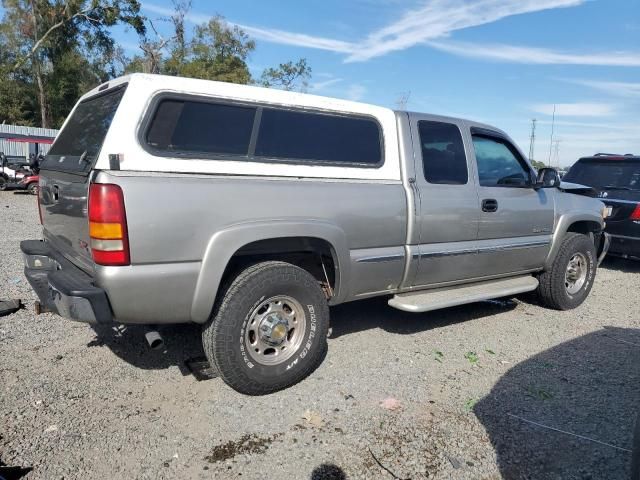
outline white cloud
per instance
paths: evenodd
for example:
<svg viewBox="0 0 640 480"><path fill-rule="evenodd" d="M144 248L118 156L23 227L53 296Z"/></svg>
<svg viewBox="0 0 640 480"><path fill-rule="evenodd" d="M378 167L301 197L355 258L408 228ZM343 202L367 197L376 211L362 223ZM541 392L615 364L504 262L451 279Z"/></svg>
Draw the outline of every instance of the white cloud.
<svg viewBox="0 0 640 480"><path fill-rule="evenodd" d="M462 42L455 42L429 41L428 45L441 51L460 56L497 61L528 64L563 64L605 66L630 66L635 67L640 66L640 52L621 52L617 51L597 53L569 53L540 48L499 44L482 44Z"/></svg>
<svg viewBox="0 0 640 480"><path fill-rule="evenodd" d="M245 32L259 40L267 41L273 43L332 51L340 53L352 53L355 47L352 43L343 41L280 30L259 28L246 25L229 22L242 28Z"/></svg>
<svg viewBox="0 0 640 480"><path fill-rule="evenodd" d="M353 84L349 86L346 92L347 98L353 101L358 101L362 99L368 90L363 85L357 84Z"/></svg>
<svg viewBox="0 0 640 480"><path fill-rule="evenodd" d="M328 79L320 81L315 82L310 85L310 89L315 91L319 90L323 90L339 83L343 81L343 79L341 78L328 78Z"/></svg>
<svg viewBox="0 0 640 480"><path fill-rule="evenodd" d="M610 116L616 114L616 109L613 105L601 103L560 103L555 105L555 115L560 117L564 116L575 117L597 117ZM535 112L550 116L553 115L554 109L554 104L537 104L531 106L530 109Z"/></svg>
<svg viewBox="0 0 640 480"><path fill-rule="evenodd" d="M274 43L325 50L347 55L346 62L364 61L387 54L394 51L403 50L433 40L446 38L454 31L495 22L506 17L551 9L577 6L583 4L587 0L479 0L472 2L465 0L424 0L419 7L407 11L397 20L371 33L361 41L354 42L276 29L264 28L230 22L231 25L237 25L257 39ZM151 3L144 2L143 9L165 16L171 15L171 9ZM188 21L195 23L207 22L211 16L191 12L186 17Z"/></svg>
<svg viewBox="0 0 640 480"><path fill-rule="evenodd" d="M353 54L348 57L347 61L363 61L398 50L402 50L430 40L447 37L454 31L495 22L506 17L550 9L576 6L582 4L585 0L483 0L472 2L461 0L429 0L421 7L407 12L397 21L390 24L385 27L370 34Z"/></svg>
<svg viewBox="0 0 640 480"><path fill-rule="evenodd" d="M570 79L565 79L567 82L592 88L613 95L632 98L640 98L640 83L627 82L607 81L586 80Z"/></svg>

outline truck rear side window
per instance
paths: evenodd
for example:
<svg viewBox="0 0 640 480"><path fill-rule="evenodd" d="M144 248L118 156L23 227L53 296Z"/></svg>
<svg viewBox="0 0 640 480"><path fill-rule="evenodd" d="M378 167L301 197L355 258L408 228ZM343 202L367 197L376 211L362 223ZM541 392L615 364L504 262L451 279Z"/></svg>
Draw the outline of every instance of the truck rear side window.
<svg viewBox="0 0 640 480"><path fill-rule="evenodd" d="M468 183L468 169L464 146L460 130L456 125L447 123L432 121L419 121L418 126L420 138L425 179L432 184L464 185Z"/></svg>
<svg viewBox="0 0 640 480"><path fill-rule="evenodd" d="M282 159L298 163L317 162L321 163L352 164L367 166L376 166L382 163L381 138L379 126L373 119L342 116L320 113L287 110L283 109L263 108L261 123L254 156L272 159Z"/></svg>
<svg viewBox="0 0 640 480"><path fill-rule="evenodd" d="M146 142L153 148L171 152L242 155L248 155L250 141L256 109L251 107L182 100L167 99L160 102L147 133Z"/></svg>

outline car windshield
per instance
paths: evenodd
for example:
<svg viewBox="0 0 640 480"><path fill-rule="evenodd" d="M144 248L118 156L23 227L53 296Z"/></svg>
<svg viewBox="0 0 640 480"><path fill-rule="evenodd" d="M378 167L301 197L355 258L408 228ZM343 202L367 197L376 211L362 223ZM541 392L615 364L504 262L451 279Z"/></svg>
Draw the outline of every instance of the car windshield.
<svg viewBox="0 0 640 480"><path fill-rule="evenodd" d="M640 190L640 161L634 160L587 160L576 163L564 177L562 181L581 184L601 189L620 190Z"/></svg>
<svg viewBox="0 0 640 480"><path fill-rule="evenodd" d="M85 173L90 170L99 153L107 133L126 88L121 87L104 94L90 98L79 104L63 129L59 134L41 167L50 170L59 170Z"/></svg>

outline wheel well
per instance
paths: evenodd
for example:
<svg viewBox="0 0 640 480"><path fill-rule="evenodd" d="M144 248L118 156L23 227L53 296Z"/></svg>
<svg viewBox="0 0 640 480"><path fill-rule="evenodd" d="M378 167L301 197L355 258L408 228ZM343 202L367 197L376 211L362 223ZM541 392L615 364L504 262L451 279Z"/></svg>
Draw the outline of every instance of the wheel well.
<svg viewBox="0 0 640 480"><path fill-rule="evenodd" d="M331 244L325 240L312 237L283 237L260 240L245 245L235 252L226 267L222 280L223 285L235 277L243 270L249 266L264 261L281 261L293 264L307 271L316 278L321 285L328 299L333 295L336 287L337 277L337 258Z"/></svg>
<svg viewBox="0 0 640 480"><path fill-rule="evenodd" d="M592 221L579 221L570 225L566 232L580 233L581 234L588 235L591 233L597 233L601 231L601 227L599 223Z"/></svg>

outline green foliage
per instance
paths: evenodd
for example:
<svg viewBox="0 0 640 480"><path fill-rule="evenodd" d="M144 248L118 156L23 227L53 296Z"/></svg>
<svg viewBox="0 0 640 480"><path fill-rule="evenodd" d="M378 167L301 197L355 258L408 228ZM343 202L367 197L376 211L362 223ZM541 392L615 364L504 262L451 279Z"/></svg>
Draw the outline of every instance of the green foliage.
<svg viewBox="0 0 640 480"><path fill-rule="evenodd" d="M477 356L476 352L470 351L466 353L465 354L464 356L472 365L477 363L479 359L478 354Z"/></svg>
<svg viewBox="0 0 640 480"><path fill-rule="evenodd" d="M248 65L249 57L256 47L255 42L238 26L229 24L220 15L190 30L185 27L185 19L191 6L191 0L173 0L174 12L166 21L172 26L170 35L163 36L152 21L140 15L140 0L0 0L4 9L0 29L0 122L49 127L59 127L79 97L88 90L118 75L137 72L158 73L244 84L256 84L286 89L305 89L312 72L305 59L281 64L277 67L265 70L258 83L253 79ZM128 59L112 38L112 28L119 23L139 33L141 54Z"/></svg>
<svg viewBox="0 0 640 480"><path fill-rule="evenodd" d="M151 37L144 35L139 46L144 53L133 58L124 70L128 73L139 72L172 75L242 84L256 84L266 87L305 91L311 76L311 68L305 59L300 59L296 62L290 61L265 70L257 82L252 77L248 64L249 57L255 50L256 44L239 26L230 24L221 16L214 17L207 22L197 26L190 34L185 27L185 17L190 7L189 0L174 0L175 11L169 20L173 27L173 35L168 39L160 34L151 21L149 31L155 34Z"/></svg>
<svg viewBox="0 0 640 480"><path fill-rule="evenodd" d="M3 47L0 56L0 100L3 106L0 121L56 127L60 125L80 95L90 88L113 76L116 72L115 56L116 48L109 29L117 24L126 24L140 34L145 32L144 19L139 15L140 5L138 0L2 0L4 15L0 24L0 43Z"/></svg>
<svg viewBox="0 0 640 480"><path fill-rule="evenodd" d="M553 394L542 388L536 386L530 385L527 389L527 393L530 397L539 399L540 400L548 400L553 398Z"/></svg>
<svg viewBox="0 0 640 480"><path fill-rule="evenodd" d="M268 87L277 87L286 90L292 90L296 89L302 91L306 91L308 87L308 81L311 77L311 68L304 58L295 63L291 61L286 63L282 63L276 68L268 68L263 72L259 83L263 86Z"/></svg>
<svg viewBox="0 0 640 480"><path fill-rule="evenodd" d="M472 411L476 404L477 404L478 400L477 398L471 398L467 399L464 405L464 411L468 413Z"/></svg>
<svg viewBox="0 0 640 480"><path fill-rule="evenodd" d="M531 163L533 167L537 170L541 169L546 167L546 164L544 162L535 160L531 160Z"/></svg>

